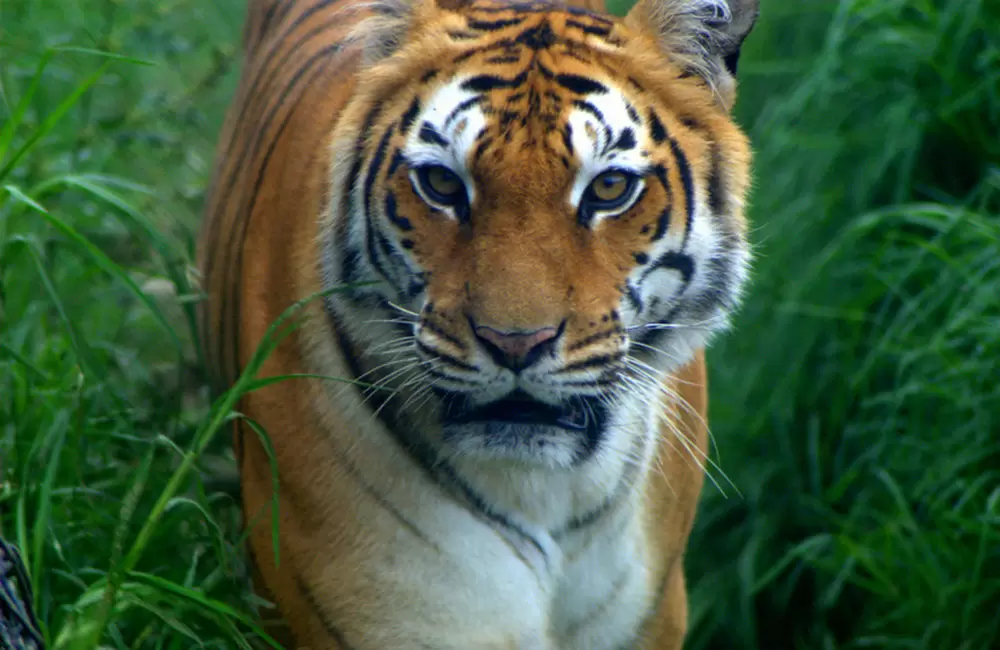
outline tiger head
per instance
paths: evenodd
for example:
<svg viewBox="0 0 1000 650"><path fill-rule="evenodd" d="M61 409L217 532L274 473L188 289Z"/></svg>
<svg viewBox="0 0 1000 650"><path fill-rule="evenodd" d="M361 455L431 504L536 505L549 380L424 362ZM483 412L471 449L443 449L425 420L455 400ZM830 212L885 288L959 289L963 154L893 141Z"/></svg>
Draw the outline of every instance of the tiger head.
<svg viewBox="0 0 1000 650"><path fill-rule="evenodd" d="M423 423L428 444L457 456L569 468L607 449L627 449L655 404L663 375L688 361L727 321L739 300L750 258L743 212L751 156L746 138L729 117L739 45L757 16L755 0L641 0L623 20L542 2L522 5L480 0L419 0L415 5L380 3L363 27L365 70L332 140L333 178L321 242L326 286L349 284L356 288L328 298L330 310L339 315L374 381L394 388L397 419Z"/></svg>

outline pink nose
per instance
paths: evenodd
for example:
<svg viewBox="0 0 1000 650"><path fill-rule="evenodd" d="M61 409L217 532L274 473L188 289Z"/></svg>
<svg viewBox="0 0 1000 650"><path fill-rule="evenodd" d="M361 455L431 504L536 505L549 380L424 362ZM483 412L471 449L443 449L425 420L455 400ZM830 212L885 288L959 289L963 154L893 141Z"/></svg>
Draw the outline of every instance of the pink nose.
<svg viewBox="0 0 1000 650"><path fill-rule="evenodd" d="M547 327L528 332L503 332L487 326L478 326L473 324L476 336L498 364L514 370L520 370L529 366L534 363L547 351L551 349L560 333L560 328L552 327Z"/></svg>

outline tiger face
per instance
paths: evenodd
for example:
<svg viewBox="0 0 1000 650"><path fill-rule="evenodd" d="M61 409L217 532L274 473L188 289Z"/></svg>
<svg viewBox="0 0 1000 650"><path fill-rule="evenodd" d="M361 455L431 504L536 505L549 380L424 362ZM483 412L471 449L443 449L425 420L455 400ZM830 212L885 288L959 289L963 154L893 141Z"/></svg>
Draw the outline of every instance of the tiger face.
<svg viewBox="0 0 1000 650"><path fill-rule="evenodd" d="M747 274L749 252L742 212L749 152L746 140L727 116L728 92L702 71L664 54L661 43L639 24L548 5L506 6L477 1L454 9L435 8L412 20L400 52L383 59L367 72L372 83L355 97L334 137L332 198L322 244L326 284L367 283L328 300L363 348L369 380L393 387L396 419L422 422L422 436L440 454L569 468L605 452L621 453L656 425L647 421L663 374L685 363L726 321L736 306Z"/></svg>

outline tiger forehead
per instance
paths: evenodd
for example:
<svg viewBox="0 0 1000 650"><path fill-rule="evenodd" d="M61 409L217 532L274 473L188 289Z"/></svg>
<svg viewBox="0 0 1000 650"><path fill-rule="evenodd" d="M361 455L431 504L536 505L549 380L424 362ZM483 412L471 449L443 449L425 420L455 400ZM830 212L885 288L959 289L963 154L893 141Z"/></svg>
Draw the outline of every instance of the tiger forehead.
<svg viewBox="0 0 1000 650"><path fill-rule="evenodd" d="M480 2L451 17L448 34L454 48L450 64L434 68L429 87L413 96L406 106L399 102L400 138L406 141L406 158L426 163L430 160L452 165L472 178L509 184L515 177L534 176L531 185L538 186L540 174L549 177L545 184L569 182L580 163L581 152L574 149L574 133L594 132L586 142L588 149L617 141L619 126L631 133L640 120L634 100L644 103L640 89L620 82L631 77L624 71L615 36L618 25L610 19L567 8L548 5L496 5ZM572 115L587 112L578 129L569 127Z"/></svg>
<svg viewBox="0 0 1000 650"><path fill-rule="evenodd" d="M494 31L499 28L513 26L522 20L527 21L534 17L551 18L569 27L575 28L585 33L605 37L610 36L616 23L613 19L578 7L558 5L548 2L520 3L500 2L489 0L479 0L468 5L463 9L463 13L467 18L470 28L482 31Z"/></svg>
<svg viewBox="0 0 1000 650"><path fill-rule="evenodd" d="M498 130L510 137L514 129L535 127L546 130L555 129L574 99L594 92L605 93L611 91L606 81L617 77L614 67L601 59L607 48L593 48L595 38L611 48L613 21L577 11L557 10L548 5L504 5L478 4L465 17L468 29L449 33L452 39L463 43L464 51L454 57L450 78L463 78L462 90L475 93L480 106L493 130Z"/></svg>
<svg viewBox="0 0 1000 650"><path fill-rule="evenodd" d="M616 32L617 24L609 19L570 8L557 8L550 5L531 6L474 5L464 13L464 28L447 30L447 36L457 45L464 46L465 51L454 58L456 64L477 57L484 64L511 63L525 54L533 56L543 50L554 50L589 64L594 63L593 51L615 51L624 43Z"/></svg>

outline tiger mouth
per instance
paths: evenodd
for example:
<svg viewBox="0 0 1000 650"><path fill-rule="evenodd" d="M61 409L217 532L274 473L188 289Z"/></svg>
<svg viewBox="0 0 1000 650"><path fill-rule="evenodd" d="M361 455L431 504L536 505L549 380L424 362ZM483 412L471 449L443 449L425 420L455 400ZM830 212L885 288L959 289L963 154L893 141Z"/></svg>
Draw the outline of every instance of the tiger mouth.
<svg viewBox="0 0 1000 650"><path fill-rule="evenodd" d="M446 429L457 425L490 424L533 425L537 427L556 428L579 434L586 434L590 437L598 435L603 423L603 405L594 397L576 397L557 405L552 405L536 400L526 393L518 390L499 400L480 405L473 405L467 398L460 396L451 396L447 399L442 421Z"/></svg>

